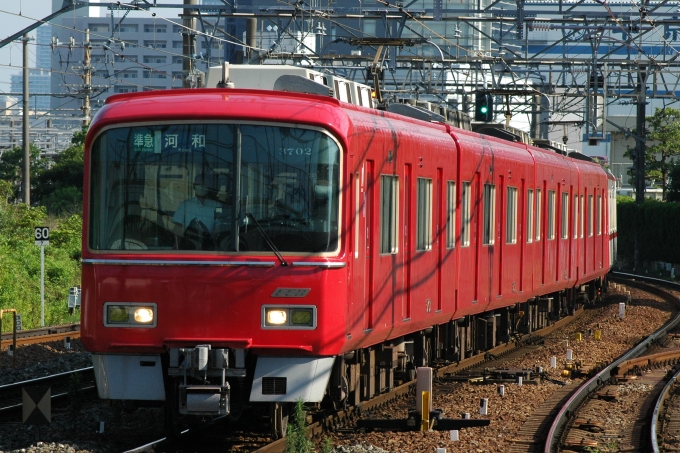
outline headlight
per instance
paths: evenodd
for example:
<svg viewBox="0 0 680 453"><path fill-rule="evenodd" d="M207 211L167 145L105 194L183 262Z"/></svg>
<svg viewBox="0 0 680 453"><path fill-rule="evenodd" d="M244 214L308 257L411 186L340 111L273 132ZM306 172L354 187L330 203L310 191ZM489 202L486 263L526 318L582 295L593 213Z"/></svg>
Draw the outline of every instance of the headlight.
<svg viewBox="0 0 680 453"><path fill-rule="evenodd" d="M267 325L284 325L287 321L287 311L278 309L268 309L266 312Z"/></svg>
<svg viewBox="0 0 680 453"><path fill-rule="evenodd" d="M154 317L154 311L150 308L144 307L142 308L138 308L134 310L133 318L136 322L141 323L147 324L153 321Z"/></svg>
<svg viewBox="0 0 680 453"><path fill-rule="evenodd" d="M283 306L277 305L275 306L262 306L262 327L266 329L316 329L316 306Z"/></svg>
<svg viewBox="0 0 680 453"><path fill-rule="evenodd" d="M156 327L156 312L157 308L156 304L150 303L130 303L108 302L104 304L104 325L110 327Z"/></svg>

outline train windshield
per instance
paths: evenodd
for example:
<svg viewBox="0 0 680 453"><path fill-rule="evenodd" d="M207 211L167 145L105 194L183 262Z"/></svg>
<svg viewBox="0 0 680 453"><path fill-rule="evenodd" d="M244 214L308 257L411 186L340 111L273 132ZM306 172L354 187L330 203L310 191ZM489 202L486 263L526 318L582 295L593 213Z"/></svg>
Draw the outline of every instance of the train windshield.
<svg viewBox="0 0 680 453"><path fill-rule="evenodd" d="M92 250L141 251L186 250L220 252L272 252L272 245L281 252L322 253L338 250L340 148L333 138L319 130L254 124L185 124L149 125L108 129L97 138L92 149L89 245Z"/></svg>

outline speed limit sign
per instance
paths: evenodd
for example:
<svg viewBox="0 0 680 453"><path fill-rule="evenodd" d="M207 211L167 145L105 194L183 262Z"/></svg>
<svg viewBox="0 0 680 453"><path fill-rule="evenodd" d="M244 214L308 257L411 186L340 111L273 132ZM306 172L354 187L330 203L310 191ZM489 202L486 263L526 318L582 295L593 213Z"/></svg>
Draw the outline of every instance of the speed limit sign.
<svg viewBox="0 0 680 453"><path fill-rule="evenodd" d="M49 246L49 227L42 226L34 228L34 233L35 245L40 246Z"/></svg>

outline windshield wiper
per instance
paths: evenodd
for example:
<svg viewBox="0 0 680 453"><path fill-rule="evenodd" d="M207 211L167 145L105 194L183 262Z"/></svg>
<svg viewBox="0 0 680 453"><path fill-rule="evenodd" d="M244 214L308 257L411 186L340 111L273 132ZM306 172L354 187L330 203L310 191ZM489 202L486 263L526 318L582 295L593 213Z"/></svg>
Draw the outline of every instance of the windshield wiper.
<svg viewBox="0 0 680 453"><path fill-rule="evenodd" d="M287 266L288 264L274 244L259 223L251 213L246 213L246 217L252 220L255 224L256 228L261 235L264 239L267 244L271 249L280 261L282 266Z"/></svg>

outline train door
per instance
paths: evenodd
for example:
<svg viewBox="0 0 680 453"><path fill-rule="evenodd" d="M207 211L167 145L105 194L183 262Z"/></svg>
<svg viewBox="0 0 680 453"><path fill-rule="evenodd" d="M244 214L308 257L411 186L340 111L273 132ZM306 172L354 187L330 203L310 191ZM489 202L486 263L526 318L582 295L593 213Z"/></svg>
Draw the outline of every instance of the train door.
<svg viewBox="0 0 680 453"><path fill-rule="evenodd" d="M364 213L365 225L365 249L366 275L364 300L366 305L366 309L364 315L364 330L372 330L374 323L373 313L374 309L374 271L376 259L379 252L376 249L374 241L375 236L373 227L375 214L374 209L376 182L374 175L374 161L368 160L365 165Z"/></svg>
<svg viewBox="0 0 680 453"><path fill-rule="evenodd" d="M403 300L401 320L395 320L395 324L402 321L411 319L412 296L411 291L411 277L413 258L410 247L411 243L410 239L412 234L411 207L412 208L411 194L412 178L412 168L411 164L406 164L404 178L404 212L403 241L404 261L405 265L404 270L404 288L405 296Z"/></svg>
<svg viewBox="0 0 680 453"><path fill-rule="evenodd" d="M444 215L445 211L444 203L445 195L444 197L443 168L437 168L437 175L436 188L434 200L435 205L435 219L433 245L436 255L435 275L436 287L436 303L433 302L434 309L437 313L442 311L442 268L446 242L443 236L444 231L443 227L445 223Z"/></svg>
<svg viewBox="0 0 680 453"><path fill-rule="evenodd" d="M437 280L438 274L435 269L438 263L438 254L434 246L433 232L434 228L435 201L440 198L435 192L438 183L431 173L420 172L414 179L413 213L414 217L413 222L415 229L410 235L414 238L410 248L412 267L412 284L411 288L412 300L412 319L416 320L431 316L438 308L437 294L438 296Z"/></svg>
<svg viewBox="0 0 680 453"><path fill-rule="evenodd" d="M369 273L367 269L369 261L367 257L368 253L367 240L368 236L367 223L365 166L362 166L350 176L350 185L352 192L350 199L353 223L350 223L352 228L351 235L353 243L353 253L351 259L351 282L350 289L351 293L347 316L347 332L358 336L366 326L364 319L366 299L367 278Z"/></svg>

